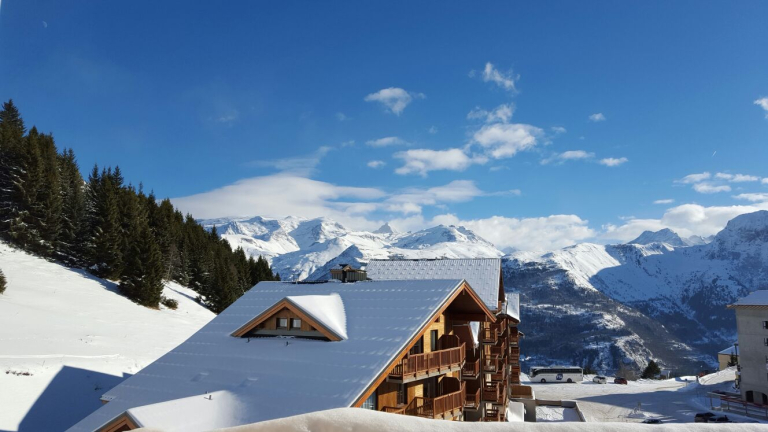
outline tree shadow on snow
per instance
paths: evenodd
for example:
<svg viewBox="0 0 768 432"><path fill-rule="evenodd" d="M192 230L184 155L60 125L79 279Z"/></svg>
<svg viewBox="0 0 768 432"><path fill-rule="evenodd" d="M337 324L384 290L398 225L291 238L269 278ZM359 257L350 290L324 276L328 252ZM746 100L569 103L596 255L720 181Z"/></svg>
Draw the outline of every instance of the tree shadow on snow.
<svg viewBox="0 0 768 432"><path fill-rule="evenodd" d="M116 376L88 370L64 366L54 378L30 409L19 426L19 432L28 431L61 431L69 428L102 406L100 396L127 378L132 375Z"/></svg>

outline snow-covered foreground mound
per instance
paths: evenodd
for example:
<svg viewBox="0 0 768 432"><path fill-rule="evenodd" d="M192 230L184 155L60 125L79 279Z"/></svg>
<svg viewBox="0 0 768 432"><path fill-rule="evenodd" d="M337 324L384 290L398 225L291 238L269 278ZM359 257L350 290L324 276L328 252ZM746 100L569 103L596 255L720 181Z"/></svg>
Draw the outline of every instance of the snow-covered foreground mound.
<svg viewBox="0 0 768 432"><path fill-rule="evenodd" d="M227 432L353 432L376 432L380 431L397 432L496 432L507 431L558 432L613 432L618 430L625 432L657 430L681 432L714 431L722 432L731 431L765 431L763 426L746 424L732 425L695 423L667 425L649 425L634 423L489 423L453 422L427 419L355 408L341 408L238 427L223 430Z"/></svg>
<svg viewBox="0 0 768 432"><path fill-rule="evenodd" d="M119 294L114 284L94 277L83 271L70 269L27 254L0 242L0 266L8 281L7 290L0 297L0 430L56 431L66 429L100 406L99 397L107 390L153 361L186 339L213 318L214 314L194 301L194 292L175 283L167 284L163 294L178 301L178 310L153 310L137 305Z"/></svg>

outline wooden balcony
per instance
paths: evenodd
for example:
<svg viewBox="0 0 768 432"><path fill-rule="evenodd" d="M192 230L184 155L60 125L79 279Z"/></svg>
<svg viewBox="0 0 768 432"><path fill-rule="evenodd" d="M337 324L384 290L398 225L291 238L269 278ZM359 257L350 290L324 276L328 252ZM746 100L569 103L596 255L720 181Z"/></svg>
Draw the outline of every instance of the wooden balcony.
<svg viewBox="0 0 768 432"><path fill-rule="evenodd" d="M510 385L510 398L515 399L534 399L532 387L531 386L517 385Z"/></svg>
<svg viewBox="0 0 768 432"><path fill-rule="evenodd" d="M483 364L483 372L488 373L494 373L500 370L503 366L503 362L500 356L493 356L491 357L486 357Z"/></svg>
<svg viewBox="0 0 768 432"><path fill-rule="evenodd" d="M390 413L400 414L437 419L452 419L462 414L462 411L466 403L466 384L462 383L459 390L433 398L415 397L407 406L398 408L385 406L382 411Z"/></svg>
<svg viewBox="0 0 768 432"><path fill-rule="evenodd" d="M496 373L494 373L490 374L490 381L495 382L505 382L507 377L506 368L501 367Z"/></svg>
<svg viewBox="0 0 768 432"><path fill-rule="evenodd" d="M516 375L519 376L521 371L519 365L510 365L510 375L512 376Z"/></svg>
<svg viewBox="0 0 768 432"><path fill-rule="evenodd" d="M509 347L509 356L515 358L519 358L520 352L520 348L518 347Z"/></svg>
<svg viewBox="0 0 768 432"><path fill-rule="evenodd" d="M495 403L499 403L501 399L499 383L486 383L484 387L483 386L482 398L484 402Z"/></svg>
<svg viewBox="0 0 768 432"><path fill-rule="evenodd" d="M480 360L478 359L473 362L466 362L462 368L462 378L466 380L470 380L478 378L480 374Z"/></svg>
<svg viewBox="0 0 768 432"><path fill-rule="evenodd" d="M504 418L504 411L501 409L494 408L486 410L485 416L483 417L482 421L487 422L501 422L505 421Z"/></svg>
<svg viewBox="0 0 768 432"><path fill-rule="evenodd" d="M465 358L465 344L460 345L462 346L422 354L408 355L397 364L390 372L387 381L399 383L405 383L461 370L464 364Z"/></svg>
<svg viewBox="0 0 768 432"><path fill-rule="evenodd" d="M508 355L507 350L507 346L506 341L505 341L500 344L496 346L490 346L490 354L493 356L501 356L503 357Z"/></svg>
<svg viewBox="0 0 768 432"><path fill-rule="evenodd" d="M480 408L482 402L481 395L481 388L478 388L476 392L472 394L467 394L466 397L465 403L464 405L465 409L469 409L476 410Z"/></svg>
<svg viewBox="0 0 768 432"><path fill-rule="evenodd" d="M484 328L480 329L480 342L484 344L496 344L499 338L499 332L497 328L491 327L487 327L489 328Z"/></svg>

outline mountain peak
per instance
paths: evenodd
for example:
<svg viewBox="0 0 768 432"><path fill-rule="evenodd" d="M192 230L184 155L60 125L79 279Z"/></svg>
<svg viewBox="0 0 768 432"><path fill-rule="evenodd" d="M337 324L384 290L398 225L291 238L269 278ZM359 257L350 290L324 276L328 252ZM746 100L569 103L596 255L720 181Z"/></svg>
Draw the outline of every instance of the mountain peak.
<svg viewBox="0 0 768 432"><path fill-rule="evenodd" d="M381 227L374 231L374 233L379 234L391 234L395 233L395 231L388 223L384 223Z"/></svg>
<svg viewBox="0 0 768 432"><path fill-rule="evenodd" d="M688 245L678 234L668 228L663 229L655 232L651 231L645 231L638 237L628 243L633 244L647 245L653 243L665 243L675 247L684 247Z"/></svg>

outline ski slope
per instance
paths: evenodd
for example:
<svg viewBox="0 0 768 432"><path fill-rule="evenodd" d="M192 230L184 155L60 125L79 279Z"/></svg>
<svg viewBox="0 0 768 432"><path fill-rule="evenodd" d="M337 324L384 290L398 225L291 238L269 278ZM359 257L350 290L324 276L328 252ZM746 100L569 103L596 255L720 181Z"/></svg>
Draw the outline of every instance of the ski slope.
<svg viewBox="0 0 768 432"><path fill-rule="evenodd" d="M100 406L99 397L110 388L178 345L213 318L214 314L193 301L196 293L173 282L166 285L164 295L179 302L178 310L150 309L137 305L119 294L115 284L95 277L81 270L71 269L28 254L0 242L0 266L8 281L7 290L0 297L0 430L56 431L66 429Z"/></svg>

